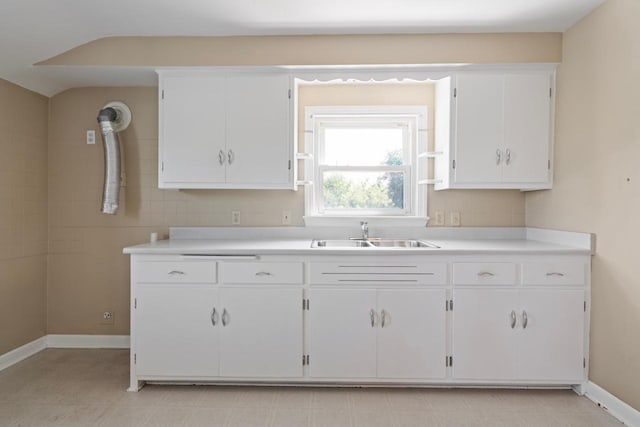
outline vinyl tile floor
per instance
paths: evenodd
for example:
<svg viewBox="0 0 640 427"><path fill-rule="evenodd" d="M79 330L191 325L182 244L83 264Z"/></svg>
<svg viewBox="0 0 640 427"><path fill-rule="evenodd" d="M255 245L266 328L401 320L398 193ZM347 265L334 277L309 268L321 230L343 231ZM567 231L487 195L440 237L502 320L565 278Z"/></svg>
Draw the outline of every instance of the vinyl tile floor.
<svg viewBox="0 0 640 427"><path fill-rule="evenodd" d="M129 352L125 350L48 349L0 372L0 426L85 426L94 427L155 426L258 427L351 427L466 426L530 426L559 427L622 426L619 422L589 400L568 390L499 390L443 389L339 388L146 385L139 393L126 392L129 370Z"/></svg>

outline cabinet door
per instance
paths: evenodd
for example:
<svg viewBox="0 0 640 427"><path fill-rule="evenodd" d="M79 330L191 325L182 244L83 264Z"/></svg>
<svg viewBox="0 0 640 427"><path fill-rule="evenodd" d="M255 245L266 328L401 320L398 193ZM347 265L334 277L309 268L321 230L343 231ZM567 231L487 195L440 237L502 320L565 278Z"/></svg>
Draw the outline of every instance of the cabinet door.
<svg viewBox="0 0 640 427"><path fill-rule="evenodd" d="M520 296L520 312L522 332L519 336L518 371L519 379L528 380L560 380L578 383L584 379L584 369L583 365L584 351L584 290L552 290L522 290ZM523 316L526 311L527 322L525 327Z"/></svg>
<svg viewBox="0 0 640 427"><path fill-rule="evenodd" d="M302 376L302 341L303 337L302 324L302 289L266 289L262 287L248 287L220 288L222 302L220 374L226 377L247 377L282 378Z"/></svg>
<svg viewBox="0 0 640 427"><path fill-rule="evenodd" d="M551 98L550 94L551 76L548 72L529 74L507 74L505 78L504 99L504 147L503 182L544 183L549 181L550 138Z"/></svg>
<svg viewBox="0 0 640 427"><path fill-rule="evenodd" d="M377 364L377 376L383 378L422 378L443 379L446 375L445 359L446 353L446 321L445 304L446 298L445 290L378 290L378 307L381 319L378 331Z"/></svg>
<svg viewBox="0 0 640 427"><path fill-rule="evenodd" d="M519 325L512 326L512 310L516 314L518 299L518 290L466 289L454 289L453 329L453 377L458 380L515 380L517 373L517 353L516 336L519 332Z"/></svg>
<svg viewBox="0 0 640 427"><path fill-rule="evenodd" d="M504 78L502 74L491 74L477 73L471 74L461 73L457 75L456 92L456 103L455 172L455 183L497 183L501 181L501 162L498 158L496 150L502 150L503 142L503 92Z"/></svg>
<svg viewBox="0 0 640 427"><path fill-rule="evenodd" d="M252 184L262 187L276 186L290 183L290 162L292 158L291 132L289 127L290 119L289 77L285 75L237 75L228 77L227 92L227 147L230 155L227 173L227 182L235 184Z"/></svg>
<svg viewBox="0 0 640 427"><path fill-rule="evenodd" d="M181 284L179 285L138 285L136 291L137 306L136 311L136 330L134 346L137 360L135 373L139 376L163 376L184 377L197 376L201 377L218 375L218 344L220 327L219 316L214 316L213 309L219 310L217 291L210 286Z"/></svg>
<svg viewBox="0 0 640 427"><path fill-rule="evenodd" d="M308 344L310 359L309 376L313 378L376 378L376 334L379 320L376 309L376 290L310 289L309 294L310 308L308 314Z"/></svg>
<svg viewBox="0 0 640 427"><path fill-rule="evenodd" d="M164 76L161 83L165 98L160 100L160 158L162 163L159 168L159 185L162 189L166 184L188 188L189 183L220 183L225 181L225 172L226 158L222 157L223 163L219 160L220 153L226 156L225 145L225 78L221 76L188 75L184 76Z"/></svg>

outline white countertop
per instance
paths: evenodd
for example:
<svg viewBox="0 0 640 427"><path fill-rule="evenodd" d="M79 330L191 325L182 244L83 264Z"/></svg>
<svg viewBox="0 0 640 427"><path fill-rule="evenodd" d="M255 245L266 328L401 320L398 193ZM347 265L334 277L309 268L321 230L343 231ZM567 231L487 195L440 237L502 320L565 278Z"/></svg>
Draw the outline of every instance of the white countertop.
<svg viewBox="0 0 640 427"><path fill-rule="evenodd" d="M284 239L271 238L267 239L184 239L162 240L157 242L138 245L124 248L124 254L161 254L242 255L271 254L338 255L342 254L359 255L421 254L428 255L461 254L546 254L552 253L563 254L579 254L588 255L591 251L586 248L526 239L475 239L453 240L430 239L429 242L436 244L439 248L315 248L311 248L312 239Z"/></svg>

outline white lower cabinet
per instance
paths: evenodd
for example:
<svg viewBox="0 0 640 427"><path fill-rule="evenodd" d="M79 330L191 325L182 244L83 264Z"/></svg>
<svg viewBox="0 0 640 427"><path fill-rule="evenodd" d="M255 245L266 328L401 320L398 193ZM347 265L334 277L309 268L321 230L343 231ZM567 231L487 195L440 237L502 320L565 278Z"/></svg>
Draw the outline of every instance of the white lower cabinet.
<svg viewBox="0 0 640 427"><path fill-rule="evenodd" d="M314 378L376 378L417 379L421 378L444 379L446 374L445 361L446 337L445 290L329 289L310 289L309 294L310 307L308 316L309 326L308 346L310 358L309 375Z"/></svg>
<svg viewBox="0 0 640 427"><path fill-rule="evenodd" d="M301 303L303 296L303 290L298 288L286 289L272 289L256 286L249 287L222 287L220 291L221 299L222 327L220 331L220 376L233 377L289 378L302 376L303 320Z"/></svg>
<svg viewBox="0 0 640 427"><path fill-rule="evenodd" d="M302 289L278 289L258 287L217 288L213 286L179 284L175 285L139 285L136 294L135 370L137 375L152 377L226 377L289 378L302 376Z"/></svg>
<svg viewBox="0 0 640 427"><path fill-rule="evenodd" d="M527 381L580 383L584 377L584 349L585 295L583 290L533 289L512 290L475 288L477 289L454 289L455 309L453 313L453 351L454 357L453 378L457 380L499 381L508 382Z"/></svg>
<svg viewBox="0 0 640 427"><path fill-rule="evenodd" d="M219 293L213 286L207 285L138 285L136 292L135 325L135 370L137 375L148 376L186 377L197 376L218 376L219 339L220 328L216 321L217 313L213 311L219 306Z"/></svg>

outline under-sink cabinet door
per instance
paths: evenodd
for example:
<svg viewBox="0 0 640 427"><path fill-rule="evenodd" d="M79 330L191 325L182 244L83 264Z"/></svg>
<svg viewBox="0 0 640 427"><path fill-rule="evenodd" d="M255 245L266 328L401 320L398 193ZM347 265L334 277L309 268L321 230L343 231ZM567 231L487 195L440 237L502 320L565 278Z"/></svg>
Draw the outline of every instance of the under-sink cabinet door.
<svg viewBox="0 0 640 427"><path fill-rule="evenodd" d="M136 289L136 329L134 346L136 355L136 372L137 376L188 377L192 376L205 377L218 376L218 358L219 334L221 327L218 291L208 285L138 285Z"/></svg>
<svg viewBox="0 0 640 427"><path fill-rule="evenodd" d="M583 290L554 290L522 290L520 294L519 315L522 332L519 336L518 357L518 378L525 380L555 381L557 380L581 382L584 377L584 330L585 314L584 307L585 295Z"/></svg>
<svg viewBox="0 0 640 427"><path fill-rule="evenodd" d="M376 378L376 336L380 319L377 313L377 290L310 289L309 293L308 332L308 346L310 359L309 376L313 378Z"/></svg>
<svg viewBox="0 0 640 427"><path fill-rule="evenodd" d="M377 376L381 378L420 378L443 379L446 375L445 359L446 355L446 314L445 310L446 294L444 289L436 290L378 290L378 307L380 322L378 330L377 367Z"/></svg>
<svg viewBox="0 0 640 427"><path fill-rule="evenodd" d="M302 289L292 289L266 288L259 286L249 287L224 287L220 289L222 302L221 311L221 338L220 375L226 377L292 378L302 376L303 322L302 304L303 294Z"/></svg>
<svg viewBox="0 0 640 427"><path fill-rule="evenodd" d="M517 375L517 357L516 334L520 333L518 309L518 290L498 290L486 289L454 289L453 329L453 377L457 380L514 380Z"/></svg>

